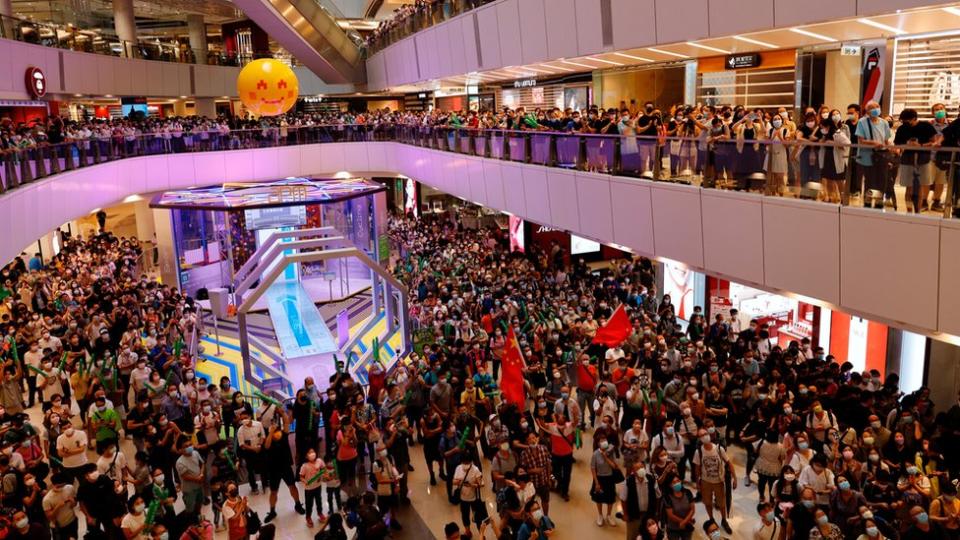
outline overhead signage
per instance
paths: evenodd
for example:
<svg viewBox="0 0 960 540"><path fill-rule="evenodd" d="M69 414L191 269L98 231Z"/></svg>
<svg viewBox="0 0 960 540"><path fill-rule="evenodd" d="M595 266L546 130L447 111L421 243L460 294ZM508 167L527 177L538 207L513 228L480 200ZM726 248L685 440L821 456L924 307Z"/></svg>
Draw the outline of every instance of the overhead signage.
<svg viewBox="0 0 960 540"><path fill-rule="evenodd" d="M522 80L514 81L513 86L515 88L531 88L537 86L538 82L537 79L526 79Z"/></svg>
<svg viewBox="0 0 960 540"><path fill-rule="evenodd" d="M841 56L860 56L861 52L861 47L856 45L843 45L841 48Z"/></svg>
<svg viewBox="0 0 960 540"><path fill-rule="evenodd" d="M738 54L725 56L725 67L728 69L733 69L754 68L760 66L761 62L761 56L757 53L750 53L746 54Z"/></svg>
<svg viewBox="0 0 960 540"><path fill-rule="evenodd" d="M47 92L47 87L45 75L41 69L35 66L27 67L25 78L27 92L34 98L42 98Z"/></svg>

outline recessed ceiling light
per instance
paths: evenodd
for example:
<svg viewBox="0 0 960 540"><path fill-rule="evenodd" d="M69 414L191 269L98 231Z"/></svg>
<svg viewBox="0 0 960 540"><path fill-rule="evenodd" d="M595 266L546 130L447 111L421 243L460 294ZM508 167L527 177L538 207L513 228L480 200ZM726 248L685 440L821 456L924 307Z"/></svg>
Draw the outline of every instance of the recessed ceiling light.
<svg viewBox="0 0 960 540"><path fill-rule="evenodd" d="M633 60L649 62L653 62L653 60L646 58L625 53L619 52L615 52L614 55Z"/></svg>
<svg viewBox="0 0 960 540"><path fill-rule="evenodd" d="M772 44L755 39L744 36L733 36L734 39L748 43L764 47L774 49L778 47Z"/></svg>
<svg viewBox="0 0 960 540"><path fill-rule="evenodd" d="M729 51L701 44L695 42L687 41L686 44L694 47L719 53L724 54L731 54L731 52Z"/></svg>
<svg viewBox="0 0 960 540"><path fill-rule="evenodd" d="M798 34L828 42L833 42L837 41L836 39L820 34L803 29L799 28L791 28L790 31Z"/></svg>
<svg viewBox="0 0 960 540"><path fill-rule="evenodd" d="M669 51L659 49L655 48L648 48L649 51L664 55L672 56L685 59L689 56Z"/></svg>
<svg viewBox="0 0 960 540"><path fill-rule="evenodd" d="M862 18L857 20L862 24L877 28L898 35L905 33L902 29L897 28L881 23L872 20L868 18Z"/></svg>
<svg viewBox="0 0 960 540"><path fill-rule="evenodd" d="M545 64L539 64L542 66L551 69L559 70L565 72L571 72L575 70L572 70L572 69L560 66L549 65Z"/></svg>
<svg viewBox="0 0 960 540"><path fill-rule="evenodd" d="M560 60L562 63L576 66L588 69L595 69L595 66L592 66L584 64L569 61L565 60Z"/></svg>
<svg viewBox="0 0 960 540"><path fill-rule="evenodd" d="M591 57L583 59L586 60L590 60L608 64L618 66L623 66L624 64L622 63L595 57Z"/></svg>
<svg viewBox="0 0 960 540"><path fill-rule="evenodd" d="M946 7L941 9L946 12L957 16L960 16L960 8L954 7Z"/></svg>

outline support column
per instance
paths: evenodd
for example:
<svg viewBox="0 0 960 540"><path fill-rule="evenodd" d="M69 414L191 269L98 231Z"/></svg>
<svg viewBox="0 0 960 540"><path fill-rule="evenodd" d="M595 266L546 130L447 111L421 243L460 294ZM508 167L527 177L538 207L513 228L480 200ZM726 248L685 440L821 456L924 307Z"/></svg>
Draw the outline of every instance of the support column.
<svg viewBox="0 0 960 540"><path fill-rule="evenodd" d="M0 37L4 37L9 39L13 39L13 21L5 18L12 17L13 13L12 0L0 0L0 14L3 18L0 22Z"/></svg>
<svg viewBox="0 0 960 540"><path fill-rule="evenodd" d="M135 48L137 41L137 36L134 11L133 0L112 0L115 30L118 37L123 43L124 57L133 58L137 57Z"/></svg>
<svg viewBox="0 0 960 540"><path fill-rule="evenodd" d="M217 117L215 98L195 98L195 115L206 117L212 119Z"/></svg>
<svg viewBox="0 0 960 540"><path fill-rule="evenodd" d="M174 101L173 105L174 115L181 117L187 116L186 100L182 99L179 99Z"/></svg>
<svg viewBox="0 0 960 540"><path fill-rule="evenodd" d="M189 43L194 55L196 64L207 64L207 39L205 23L201 14L191 14L187 16L187 21L189 36Z"/></svg>

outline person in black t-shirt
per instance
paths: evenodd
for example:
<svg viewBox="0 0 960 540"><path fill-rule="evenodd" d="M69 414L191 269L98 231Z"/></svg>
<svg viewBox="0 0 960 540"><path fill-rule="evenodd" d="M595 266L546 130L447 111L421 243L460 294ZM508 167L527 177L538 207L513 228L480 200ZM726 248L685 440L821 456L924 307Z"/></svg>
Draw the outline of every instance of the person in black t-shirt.
<svg viewBox="0 0 960 540"><path fill-rule="evenodd" d="M926 201L933 179L929 165L931 152L898 148L901 158L899 170L899 183L906 187L906 197L908 201L913 201L914 212L918 214L921 210L920 201ZM938 144L941 138L936 129L928 122L919 120L916 110L908 108L902 111L900 115L901 126L897 129L894 142L897 146L909 146L930 147Z"/></svg>

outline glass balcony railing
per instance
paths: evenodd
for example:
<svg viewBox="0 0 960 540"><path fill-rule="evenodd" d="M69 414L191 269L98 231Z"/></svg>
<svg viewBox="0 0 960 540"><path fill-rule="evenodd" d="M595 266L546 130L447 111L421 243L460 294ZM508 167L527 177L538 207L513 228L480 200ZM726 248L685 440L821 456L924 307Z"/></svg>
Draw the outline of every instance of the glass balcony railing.
<svg viewBox="0 0 960 540"><path fill-rule="evenodd" d="M890 211L917 211L947 218L957 215L957 180L960 148L937 148L913 146L876 146L788 141L721 140L599 135L538 131L478 130L412 125L380 124L372 125L330 125L303 127L270 127L258 129L157 135L98 137L0 151L0 193L58 173L123 158L150 155L216 151L337 142L388 141L483 158L696 186L708 189L729 190Z"/></svg>
<svg viewBox="0 0 960 540"><path fill-rule="evenodd" d="M370 35L366 42L366 49L368 56L376 53L392 44L409 36L461 14L491 2L495 0L425 0L412 5L402 6L391 20L382 22L379 28Z"/></svg>
<svg viewBox="0 0 960 540"><path fill-rule="evenodd" d="M191 49L184 44L173 41L159 42L155 40L135 42L124 41L114 36L96 34L70 26L49 24L4 16L0 16L0 37L37 45L55 48L117 57L190 64L197 64L199 58L205 57L207 65L235 66L240 67L255 59L275 57L270 51L246 55L242 55L215 50L204 51ZM286 59L295 65L293 59Z"/></svg>

